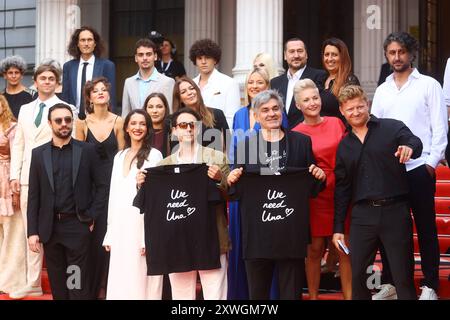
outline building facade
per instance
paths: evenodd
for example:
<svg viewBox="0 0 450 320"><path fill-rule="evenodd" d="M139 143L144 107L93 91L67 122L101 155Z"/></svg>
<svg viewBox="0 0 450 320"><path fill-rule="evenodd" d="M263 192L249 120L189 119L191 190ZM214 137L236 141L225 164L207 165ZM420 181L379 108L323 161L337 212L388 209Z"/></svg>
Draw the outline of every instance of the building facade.
<svg viewBox="0 0 450 320"><path fill-rule="evenodd" d="M420 40L421 50L417 65L422 72L432 75L441 82L446 60L450 55L450 22L444 15L450 11L450 0L322 0L318 1L306 0L102 0L0 0L0 25L4 36L0 35L0 52L3 56L16 53L24 56L31 66L48 57L53 57L62 63L69 59L66 48L71 34L80 25L91 25L99 31L107 44L109 58L117 65L118 97L122 95L122 84L125 78L137 72L133 57L134 44L136 40L147 35L152 30L156 30L176 43L178 56L185 64L188 75L195 76L195 68L188 58L189 47L196 40L207 37L216 40L223 48L223 57L219 67L221 71L233 76L242 84L255 55L261 52L268 52L273 56L279 68L283 70L283 44L285 40L294 36L304 39L309 52L309 65L321 68L320 55L322 41L330 37L339 37L347 43L353 60L354 72L370 95L375 91L381 65L385 61L382 46L385 38L391 31L402 30L410 32Z"/></svg>

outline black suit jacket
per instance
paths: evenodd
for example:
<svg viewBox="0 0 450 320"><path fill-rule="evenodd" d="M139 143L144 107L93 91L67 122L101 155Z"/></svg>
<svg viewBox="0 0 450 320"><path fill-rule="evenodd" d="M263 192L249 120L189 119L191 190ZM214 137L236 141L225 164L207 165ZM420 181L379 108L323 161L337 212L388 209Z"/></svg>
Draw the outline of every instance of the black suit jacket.
<svg viewBox="0 0 450 320"><path fill-rule="evenodd" d="M108 186L107 179L105 174L106 170L105 166L98 156L94 145L72 139L72 152L73 166L72 179L73 183L76 212L78 217L81 222L90 222L96 219L101 212L104 212L107 204L108 191ZM49 240L52 234L53 222L55 217L54 206L55 199L52 159L52 141L34 149L33 148L30 168L28 202L27 216L28 220L27 223L28 229L27 236L35 235L39 235L40 242L45 243Z"/></svg>
<svg viewBox="0 0 450 320"><path fill-rule="evenodd" d="M321 91L323 88L323 79L325 78L327 72L307 66L306 67L300 79L312 79ZM288 85L288 80L287 73L274 78L271 81L271 88L277 90L281 94L284 104L286 104L286 100ZM290 129L294 128L299 122L303 121L303 115L301 111L297 108L295 103L295 99L292 99L291 104L289 108L289 113L287 114L289 126L289 130Z"/></svg>

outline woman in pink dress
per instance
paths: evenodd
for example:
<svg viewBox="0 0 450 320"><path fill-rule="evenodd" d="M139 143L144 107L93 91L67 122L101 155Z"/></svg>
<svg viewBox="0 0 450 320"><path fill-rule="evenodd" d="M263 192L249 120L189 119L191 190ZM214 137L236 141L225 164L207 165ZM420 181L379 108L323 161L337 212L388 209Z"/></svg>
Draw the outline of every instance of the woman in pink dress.
<svg viewBox="0 0 450 320"><path fill-rule="evenodd" d="M10 149L15 135L16 123L6 98L0 94L0 292L7 293L13 292L26 286L26 262L25 258L26 248L22 217L19 209L19 194L13 194L10 185L9 177L10 173Z"/></svg>
<svg viewBox="0 0 450 320"><path fill-rule="evenodd" d="M305 79L297 82L294 88L294 95L297 107L301 110L304 116L304 121L296 126L293 130L307 135L311 137L313 151L318 166L324 170L327 176L326 187L315 199L311 199L310 208L310 221L312 241L308 248L306 263L306 270L310 299L314 300L318 299L318 291L320 282L321 264L321 259L325 249L326 239L333 235L334 207L334 200L335 178L334 173L336 154L338 146L345 133L345 127L341 120L335 117L321 117L321 100L318 88L311 79ZM339 258L340 274L343 293L345 299L351 299L351 272L349 256L340 253Z"/></svg>

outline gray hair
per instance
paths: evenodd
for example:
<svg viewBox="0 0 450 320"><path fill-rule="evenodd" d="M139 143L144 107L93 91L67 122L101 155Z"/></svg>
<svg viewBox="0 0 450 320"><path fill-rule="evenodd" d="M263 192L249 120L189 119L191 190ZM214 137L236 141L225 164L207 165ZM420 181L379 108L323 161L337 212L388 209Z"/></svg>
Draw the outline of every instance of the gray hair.
<svg viewBox="0 0 450 320"><path fill-rule="evenodd" d="M319 92L318 88L314 82L310 79L306 78L307 79L304 79L297 81L294 87L294 98L296 103L298 103L299 96L304 90L309 89L314 89L318 91L316 92Z"/></svg>
<svg viewBox="0 0 450 320"><path fill-rule="evenodd" d="M7 57L0 61L0 70L1 74L2 74L6 73L9 69L13 67L18 69L22 74L24 74L27 68L27 64L25 60L21 56L16 55Z"/></svg>
<svg viewBox="0 0 450 320"><path fill-rule="evenodd" d="M278 106L283 110L284 106L282 99L280 95L276 90L271 89L269 90L263 91L258 94L253 98L252 103L252 108L254 112L258 113L261 106L262 105L267 103L272 99L276 100Z"/></svg>
<svg viewBox="0 0 450 320"><path fill-rule="evenodd" d="M42 60L40 64L41 65L49 65L54 67L60 71L62 74L62 69L60 63L56 60L51 58L47 58L43 60Z"/></svg>

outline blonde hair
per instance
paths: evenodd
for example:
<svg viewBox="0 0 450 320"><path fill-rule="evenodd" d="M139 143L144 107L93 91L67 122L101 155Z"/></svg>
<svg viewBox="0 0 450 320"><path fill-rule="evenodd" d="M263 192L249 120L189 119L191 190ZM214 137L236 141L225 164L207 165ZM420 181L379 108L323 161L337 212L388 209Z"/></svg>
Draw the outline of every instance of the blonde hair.
<svg viewBox="0 0 450 320"><path fill-rule="evenodd" d="M342 87L339 92L338 99L339 103L341 106L348 101L357 98L361 98L367 102L368 101L367 96L361 86L355 85L349 85Z"/></svg>
<svg viewBox="0 0 450 320"><path fill-rule="evenodd" d="M258 53L253 60L253 68L265 68L269 76L269 80L277 76L278 76L278 72L276 68L275 63L271 55L267 53L263 52L264 53ZM259 66L255 64L257 59L260 59L264 65L264 67Z"/></svg>
<svg viewBox="0 0 450 320"><path fill-rule="evenodd" d="M295 84L293 92L294 92L294 98L296 103L298 103L300 93L307 89L315 89L319 93L318 87L316 85L311 79L303 79L298 81L297 82L296 84Z"/></svg>
<svg viewBox="0 0 450 320"><path fill-rule="evenodd" d="M251 76L256 73L262 77L266 84L268 89L270 88L270 80L269 75L266 69L262 68L255 68L249 72L246 77L244 88L245 95L244 98L244 105L246 106L251 103L251 100L248 94L248 82Z"/></svg>
<svg viewBox="0 0 450 320"><path fill-rule="evenodd" d="M1 104L3 108L3 112L0 113L0 124L5 132L11 125L11 123L16 121L16 120L11 110L8 102L4 95L0 95L0 104Z"/></svg>

